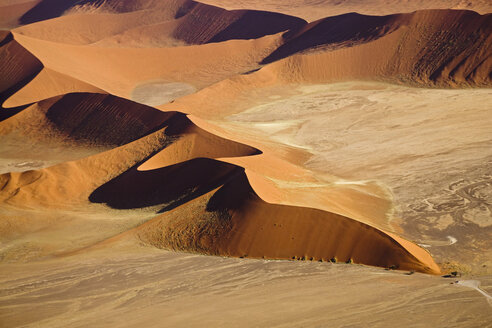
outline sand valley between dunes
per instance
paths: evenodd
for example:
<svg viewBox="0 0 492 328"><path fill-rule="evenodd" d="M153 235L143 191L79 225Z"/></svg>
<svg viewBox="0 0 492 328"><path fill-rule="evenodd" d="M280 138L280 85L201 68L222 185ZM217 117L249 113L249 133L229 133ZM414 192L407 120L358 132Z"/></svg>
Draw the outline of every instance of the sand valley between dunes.
<svg viewBox="0 0 492 328"><path fill-rule="evenodd" d="M203 0L0 0L0 327L471 327L492 327L492 7L488 1L411 1Z"/></svg>

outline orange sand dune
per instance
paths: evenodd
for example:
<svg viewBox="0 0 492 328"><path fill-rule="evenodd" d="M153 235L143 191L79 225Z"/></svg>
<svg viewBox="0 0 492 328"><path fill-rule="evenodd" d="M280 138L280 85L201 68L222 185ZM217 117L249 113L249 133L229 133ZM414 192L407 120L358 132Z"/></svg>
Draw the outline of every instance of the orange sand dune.
<svg viewBox="0 0 492 328"><path fill-rule="evenodd" d="M5 109L3 105L4 101L19 90L29 81L42 69L42 65L40 61L21 46L14 40L12 34L7 31L0 31L0 106L0 122L5 119L19 112L24 107Z"/></svg>
<svg viewBox="0 0 492 328"><path fill-rule="evenodd" d="M22 25L31 24L35 22L47 20L64 15L70 15L82 13L126 13L136 11L144 11L148 12L158 10L163 17L170 18L180 15L181 10L186 9L191 1L183 0L160 1L156 0L108 0L104 1L94 0L38 0L36 4L28 9L19 19L18 23Z"/></svg>
<svg viewBox="0 0 492 328"><path fill-rule="evenodd" d="M0 29L8 29L12 28L17 27L19 23L19 19L27 12L35 6L41 0L2 0L0 3Z"/></svg>
<svg viewBox="0 0 492 328"><path fill-rule="evenodd" d="M174 2L164 1L152 10L141 10L135 9L128 12L107 13L102 9L88 11L80 9L71 14L54 19L27 25L16 29L16 33L26 35L40 39L71 44L90 44L100 40L97 45L137 46L143 47L159 45L186 44L200 44L212 42L219 42L234 39L254 39L292 29L297 29L306 23L303 19L275 13L243 10L239 11L228 11L224 9L195 2L183 0Z"/></svg>
<svg viewBox="0 0 492 328"><path fill-rule="evenodd" d="M30 38L26 36L15 34L16 39L27 49L38 57L45 67L64 74L116 95L129 98L132 91L138 84L150 82L157 80L165 82L184 82L201 88L233 75L248 72L258 67L258 62L273 50L279 40L280 35L274 35L255 40L233 40L224 42L201 45L171 48L107 48L86 46L68 45Z"/></svg>
<svg viewBox="0 0 492 328"><path fill-rule="evenodd" d="M88 141L105 144L110 143L117 145L131 140L140 139L113 150L72 162L63 163L49 168L18 173L9 173L1 176L1 200L4 205L22 207L65 207L84 203L86 199L96 203L104 203L114 208L126 209L159 206L161 211L167 212L181 205L187 208L191 206L189 202L231 181L236 181L235 175L242 171L241 167L204 158L195 158L203 155L228 157L256 154L255 150L244 145L235 144L219 138L197 128L180 114L163 113L141 105L134 105L134 109L118 105L119 99L109 95L73 94L44 101L38 105L41 109L45 106L45 114L60 131L78 142ZM238 245L230 244L224 251L226 255L241 256L240 252L247 251L254 257L264 256L285 258L284 250L299 252L310 243L301 238L309 238L310 234L302 229L293 235L296 242L292 244L290 237L275 245L271 245L268 238L254 243L256 237L247 237L258 224L256 217L270 217L274 213L279 213L279 221L287 220L293 231L309 212L314 217L327 214L326 221L333 225L340 216L317 210L303 210L300 214L286 206L267 205L257 197L255 203L265 204L258 209L252 205L245 205L238 220L237 234L245 233ZM349 257L360 263L437 273L438 269L429 256L413 260L411 255L382 257L377 251L374 255L361 254L363 248L367 251L367 246L357 246L361 249L354 251L356 236L339 238L350 245L340 251L329 247L327 253L321 252L322 246L317 246L306 254L315 257L330 256ZM243 172L239 185L218 193L211 202L217 211L238 210L239 202L249 204L249 195L253 192ZM374 232L376 237L367 237L376 248L381 247L383 254L393 239L382 232L353 220L345 219L347 223L339 223L347 229L361 225ZM35 109L29 109L4 122L6 126L22 125L23 118ZM145 171L137 171L137 164L160 149L164 149L143 166L149 165ZM139 131L151 132L160 126L161 129L142 138ZM141 130L126 125L139 121L142 126ZM244 248L243 242L255 244L257 248ZM120 117L118 122L103 116ZM396 249L403 254L407 253L397 244ZM166 153L178 155L174 157L162 157ZM109 121L114 127L107 129ZM66 112L74 104L73 111ZM223 145L218 153L217 145ZM229 239L218 236L224 242ZM186 220L194 220L189 215ZM257 223L246 224L250 220ZM375 242L383 238L387 241ZM19 123L10 123L13 119Z"/></svg>
<svg viewBox="0 0 492 328"><path fill-rule="evenodd" d="M0 150L0 172L23 171L45 167L90 156L132 141L162 128L172 113L166 114L152 108L108 95L80 93L73 93L44 100L29 106L24 106L14 111L0 123L0 136L2 143Z"/></svg>
<svg viewBox="0 0 492 328"><path fill-rule="evenodd" d="M100 147L117 147L117 148L72 162L63 163L46 169L1 175L2 187L1 198L9 203L24 206L64 206L68 197L69 203L82 201L76 195L87 193L86 200L93 189L137 164L132 170L143 176L146 171L138 171L135 169L151 157L150 166L154 160L159 162L160 150L169 148L169 153L174 153L177 148L174 144L183 148L170 164L178 164L183 161L206 155L229 156L241 156L255 154L259 151L251 147L216 137L196 127L183 114L172 112L165 113L152 108L109 95L77 93L49 99L33 105L16 115L0 123L0 132L4 137L14 135L30 143L49 144L63 143L66 148L88 147L97 152L105 149ZM150 196L144 192L141 197ZM204 147L193 149L200 144ZM160 183L159 179L152 182ZM216 149L217 144L222 149Z"/></svg>
<svg viewBox="0 0 492 328"><path fill-rule="evenodd" d="M216 191L196 199L191 204L177 208L154 219L138 228L137 235L143 240L155 246L187 251L191 250L216 255L237 256L259 258L292 259L352 262L387 267L431 273L441 272L428 253L424 252L418 257L411 252L419 247L412 245L408 250L386 234L363 224L338 215L313 209L269 204L258 198L251 188L244 173L236 171L233 178ZM204 165L196 163L197 167Z"/></svg>
<svg viewBox="0 0 492 328"><path fill-rule="evenodd" d="M191 1L77 1L43 0L20 17L19 24L33 23L2 34L1 55L5 60L0 69L4 74L1 91L7 107L19 107L20 112L0 122L0 134L9 140L50 147L56 145L69 152L82 147L89 151L75 153L64 162L46 168L0 175L0 203L10 209L66 209L84 207L139 211L161 215L136 229L137 237L155 246L218 255L353 262L436 274L441 271L426 251L394 234L399 228L391 224L391 194L381 185L368 181L344 181L334 176L318 177L303 167L306 154L288 144L280 145L245 127L221 124L225 117L255 104L245 91L260 94L287 84L340 81L354 79L382 80L410 84L452 87L490 85L492 28L489 15L480 15L469 11L429 10L387 16L341 15L308 23L299 18L273 13L247 10L231 11ZM91 240L69 246L71 250L86 249L95 243ZM143 104L160 104L153 96L155 92L164 94L159 111ZM289 130L289 125L272 125L265 128ZM5 223L2 234L12 233ZM202 91L176 99L197 89ZM231 106L222 106L230 98Z"/></svg>
<svg viewBox="0 0 492 328"><path fill-rule="evenodd" d="M137 139L162 127L172 114L166 114L143 105L109 95L81 93L74 93L49 99L33 105L16 115L0 123L0 134L5 135L11 133L16 133L30 138L31 142L45 138L57 138L62 140L75 142L79 144L119 146Z"/></svg>
<svg viewBox="0 0 492 328"><path fill-rule="evenodd" d="M283 147L277 143L271 144L265 139L257 141L254 134L249 134L237 129L232 132L222 129L219 126L190 115L191 121L201 129L211 132L215 135L199 133L205 137L195 138L195 133L177 141L140 166L139 170L157 169L174 164L181 160L186 160L206 154L208 158L216 158L228 163L245 168L250 184L261 199L271 203L296 206L311 207L335 213L355 219L374 227L388 231L394 231L399 229L392 225L389 214L391 210L390 193L382 186L369 181L363 182L356 182L344 181L337 177L326 175L321 179L302 167L303 162L308 158L307 154L298 150ZM263 152L254 156L247 156L257 153L244 148L243 144L251 145ZM237 155L230 157L227 153Z"/></svg>
<svg viewBox="0 0 492 328"><path fill-rule="evenodd" d="M166 212L134 230L139 239L156 247L218 255L263 258L331 261L351 262L438 274L439 269L427 252L396 236L392 236L359 222L331 213L312 209L266 203L255 194L241 168L231 165L207 159L196 159L160 169L142 172L130 170L97 189L89 198L94 202L102 202L119 209L145 207L160 204L166 205L160 210ZM100 243L95 248L104 247L128 237L128 232Z"/></svg>
<svg viewBox="0 0 492 328"><path fill-rule="evenodd" d="M164 110L182 110L202 118L218 120L255 105L251 99L243 94L268 87L271 93L283 94L282 85L300 83L327 83L339 81L364 80L371 80L419 86L454 88L455 87L487 87L491 85L492 67L492 18L491 14L481 15L468 11L448 10L428 10L415 13L376 17L351 14L328 18L308 24L300 32L284 34L284 43L265 59L266 62L277 60L250 74L237 76L219 82L191 96L181 98L172 104L165 104L158 107ZM223 106L227 99L234 102L235 106ZM358 24L362 24L366 28L357 29ZM352 26L347 30L346 25Z"/></svg>
<svg viewBox="0 0 492 328"><path fill-rule="evenodd" d="M6 98L19 89L36 74L41 70L42 66L41 62L24 48L16 42L10 32L0 32L0 76L2 77L0 80L0 101L3 102Z"/></svg>
<svg viewBox="0 0 492 328"><path fill-rule="evenodd" d="M179 129L173 128L171 132L168 128L167 132L171 135L182 135L179 139L146 161L137 168L141 171L152 170L178 163L195 158L210 158L233 157L251 156L260 153L258 150L252 147L229 140L221 138L206 131L198 127L184 116L179 116Z"/></svg>
<svg viewBox="0 0 492 328"><path fill-rule="evenodd" d="M309 24L299 33L285 36L286 42L263 61L270 62L309 49L315 50L313 56L293 57L283 64L281 70L292 79L315 79L324 81L328 79L367 78L375 77L388 78L402 82L411 83L447 85L485 85L490 83L492 44L492 32L491 15L481 15L466 11L435 10L417 12L412 14L375 17L350 14L329 18ZM347 30L344 26L358 26Z"/></svg>
<svg viewBox="0 0 492 328"><path fill-rule="evenodd" d="M283 35L272 35L249 41L234 40L206 45L168 48L147 48L143 49L94 47L61 44L32 38L15 32L15 39L40 59L45 67L106 91L130 99L132 90L138 85L158 81L165 83L183 82L195 87L201 88L231 76L252 71L260 67L261 63L276 62L263 68L263 75L275 75L280 80L290 82L323 82L353 79L369 79L434 86L485 86L490 82L492 29L489 15L482 16L468 11L432 10L407 14L376 17L351 14L328 18L306 25L299 31L295 29ZM189 42L207 42L206 36L196 36L191 31ZM114 83L108 76L117 77L118 83ZM32 101L42 99L34 97L26 97ZM215 37L219 34L211 33L208 37ZM145 62L137 61L143 57L147 58ZM47 97L54 95L54 91L47 93ZM346 25L357 26L347 30ZM176 66L182 68L179 72L175 71ZM20 106L24 102L13 102ZM192 41L197 37L203 39ZM162 61L164 55L168 60Z"/></svg>
<svg viewBox="0 0 492 328"><path fill-rule="evenodd" d="M187 314L182 308L192 308L213 293L229 304L234 293L243 295L242 304L228 306L229 317L250 310L252 288L260 295L277 293L281 312L261 309L269 318L254 325L283 325L278 315L286 308L299 317L317 319L290 321L303 326L321 323L319 297L333 286L352 286L358 297L332 297L338 325L388 325L380 316L403 312L416 313L416 306L433 305L436 312L423 314L426 322L448 322L441 308L453 300L450 284L439 278L411 273L490 273L492 253L486 236L492 226L490 201L492 194L486 105L492 74L492 5L486 0L367 0L327 1L295 0L206 0L202 3L190 0L0 0L0 37L0 262L6 264L0 282L0 319L9 325L48 326L85 325L92 320L103 326L185 323L194 323L208 314L189 319L209 308L198 306ZM466 307L454 304L460 315L449 319L451 325L487 323L479 302L463 293ZM302 264L207 257L171 251L242 258L318 262ZM299 277L312 288L299 299L299 288L285 288ZM374 300L383 286L388 295L401 294L399 302ZM380 272L361 266L334 266L322 262L354 263L390 269ZM414 315L394 323L415 327ZM174 313L156 322L156 313ZM360 312L360 304L374 304ZM201 327L216 319L199 321ZM388 270L409 270L408 275Z"/></svg>
<svg viewBox="0 0 492 328"><path fill-rule="evenodd" d="M83 13L64 16L49 20L22 26L13 30L17 33L27 35L35 38L62 43L73 44L92 44L102 39L114 36L135 28L142 26L152 25L172 20L172 17L163 17L160 10L155 12L132 12L119 14L109 13Z"/></svg>

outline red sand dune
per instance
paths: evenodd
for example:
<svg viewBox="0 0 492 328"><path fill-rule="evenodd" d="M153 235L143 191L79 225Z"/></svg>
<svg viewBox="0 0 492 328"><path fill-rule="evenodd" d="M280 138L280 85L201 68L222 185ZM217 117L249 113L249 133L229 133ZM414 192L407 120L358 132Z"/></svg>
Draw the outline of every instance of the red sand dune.
<svg viewBox="0 0 492 328"><path fill-rule="evenodd" d="M240 167L204 158L196 158L192 150L187 157L178 157L175 163L161 168L142 171L137 170L138 163L160 148L164 148L162 152L186 138L203 138L207 141L214 140L213 136L196 128L180 114L168 114L156 112L157 117L161 116L165 125L164 129L119 148L74 162L61 164L45 169L20 173L10 173L0 176L2 188L2 202L10 206L49 207L80 203L86 196L91 202L105 203L114 208L141 208L159 205L169 216L172 208L186 209L197 199L224 184L225 188L215 194L208 206L216 212L228 213L242 224L252 221L243 228L234 229L242 241L239 245L229 244L220 250L219 254L241 256L248 251L251 257L286 258L286 252L300 254L304 251L304 256L328 259L332 257L345 261L351 258L354 262L430 272L439 272L428 255L416 258L390 237L379 231L356 221L344 218L340 224L335 223L340 216L317 210L270 205L260 200L254 193ZM55 118L53 123L64 133L76 140L85 137L94 141L120 143L121 132L110 135L100 135L97 122L110 123L114 127L104 130L117 132L121 129L127 129L126 123L129 112L115 113L128 106L116 106L120 100L111 96L75 94L53 101L45 116ZM253 248L244 247L243 243L250 238L250 229L260 229L265 223L260 218L277 218L279 224L289 224L289 235L277 234L282 242L271 244L270 234L260 238ZM228 146L227 141L214 138L224 146L218 156L248 155L256 152L246 146L234 145ZM374 246L380 250L373 256L363 252L369 246L356 235L367 230L374 231L377 240L383 238ZM324 221L328 224L326 232L330 237L321 235L314 249L304 247L309 244L305 238L312 239L311 229L316 229ZM344 241L348 246L328 246L327 241L340 234L338 229L343 229ZM142 109L133 112L132 123L136 119L157 123L156 119L144 115ZM70 101L81 106L74 108L72 113L55 113L60 108L66 108ZM201 243L202 236L189 235L186 243ZM200 221L200 216L187 216L182 217L197 225ZM214 245L225 243L231 238L219 236ZM109 114L121 117L120 121L108 120L103 117ZM396 255L381 257L379 253L408 254L400 258ZM311 216L321 221L313 223L304 221ZM142 131L152 131L155 127L147 125ZM136 147L143 149L136 153L128 152ZM89 104L100 108L95 112L89 108ZM214 248L202 250L209 253L215 253ZM372 237L366 237L369 244L375 242ZM205 147L213 147L213 143L204 142ZM359 231L352 237L351 229ZM330 228L334 224L345 228ZM138 134L125 136L139 138ZM90 192L96 185L101 186ZM209 226L211 230L219 227ZM257 208L255 204L264 204ZM209 209L202 215L208 215ZM160 137L152 137L157 133Z"/></svg>
<svg viewBox="0 0 492 328"><path fill-rule="evenodd" d="M300 52L310 54L309 49L319 56L293 57L288 64L307 65L298 70L308 79L324 74L323 79L332 74L342 74L362 77L375 76L422 84L453 85L486 85L490 82L492 46L492 32L491 15L481 15L468 11L432 10L405 14L385 16L364 16L357 14L348 14L328 18L308 24L300 32L284 34L285 43L263 61L268 63ZM339 67L351 66L342 72L333 71L332 67ZM318 74L309 74L313 71L308 67L317 65ZM319 69L326 62L326 68Z"/></svg>
<svg viewBox="0 0 492 328"><path fill-rule="evenodd" d="M201 44L213 42L220 42L233 39L254 39L288 30L300 28L306 22L299 18L276 13L246 10L228 11L217 7L206 5L192 1L182 0L183 1L164 2L155 7L151 11L138 6L122 10L118 7L113 7L111 3L101 3L102 7L90 11L77 7L66 15L52 20L47 20L17 28L15 32L40 39L71 44L90 44L102 40L102 44L108 44L108 39L112 38L116 44L134 43L141 38L158 43L164 44L166 39L181 41L186 44ZM122 3L116 1L115 6Z"/></svg>
<svg viewBox="0 0 492 328"><path fill-rule="evenodd" d="M244 90L254 90L260 86L367 79L436 87L490 86L492 30L491 15L481 15L469 11L429 10L386 16L368 16L352 13L323 19L309 23L300 18L276 13L247 10L231 11L191 1L81 1L43 0L24 6L29 9L19 18L20 27L1 34L0 63L2 102L5 107L23 106L18 113L0 122L0 134L35 144L60 144L68 150L84 146L92 150L86 158L75 156L68 161L46 168L0 175L0 203L8 208L65 209L105 205L114 209L159 212L155 218L111 240L115 242L129 236L158 247L217 255L278 259L294 259L350 262L436 274L441 271L428 252L395 235L387 221L391 201L377 185L343 186L316 185L317 179L301 165L304 157L289 147L220 130L220 119L241 109L217 107L214 98L232 99ZM129 100L135 87L156 81L167 83L186 83L203 90L156 109ZM277 181L305 184L309 187L282 187ZM5 223L0 235L9 235L16 229ZM93 244L71 245L73 251L90 249ZM7 5L16 15L21 10Z"/></svg>
<svg viewBox="0 0 492 328"><path fill-rule="evenodd" d="M251 188L243 172L237 170L233 177L218 190L195 200L187 207L179 207L148 222L137 229L136 233L143 240L159 247L181 250L191 250L216 255L238 256L256 258L262 258L333 261L362 263L379 266L433 273L438 273L439 269L433 262L429 254L425 252L418 254L413 253L416 245L407 249L395 240L382 232L361 223L332 213L306 208L269 204L260 199Z"/></svg>
<svg viewBox="0 0 492 328"><path fill-rule="evenodd" d="M3 41L0 41L0 74L2 78L0 81L0 93L2 102L11 94L15 92L19 89L28 81L41 70L42 66L41 62L24 48L17 43L10 32L1 32L0 37Z"/></svg>

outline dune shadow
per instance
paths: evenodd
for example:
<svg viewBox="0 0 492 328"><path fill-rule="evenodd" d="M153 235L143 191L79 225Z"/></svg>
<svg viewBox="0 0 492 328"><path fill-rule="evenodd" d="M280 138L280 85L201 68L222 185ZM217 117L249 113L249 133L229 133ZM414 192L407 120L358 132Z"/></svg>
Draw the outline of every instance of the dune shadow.
<svg viewBox="0 0 492 328"><path fill-rule="evenodd" d="M88 199L94 203L103 203L115 209L134 209L162 205L160 212L164 212L172 209L221 186L232 176L243 169L237 166L206 158L198 158L154 170L142 171L137 170L138 164L119 176L109 181L95 190Z"/></svg>

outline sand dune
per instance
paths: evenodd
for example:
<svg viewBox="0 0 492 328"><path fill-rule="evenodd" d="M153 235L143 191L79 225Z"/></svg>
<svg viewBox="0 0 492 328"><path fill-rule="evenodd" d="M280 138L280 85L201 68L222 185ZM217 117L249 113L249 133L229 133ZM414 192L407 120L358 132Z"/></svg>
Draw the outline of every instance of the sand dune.
<svg viewBox="0 0 492 328"><path fill-rule="evenodd" d="M116 95L129 98L133 89L139 84L156 80L171 82L183 82L201 88L233 75L247 72L258 68L258 63L268 53L272 51L281 35L274 35L255 40L234 40L218 43L183 47L167 48L107 48L61 44L49 41L40 40L25 36L16 34L16 38L31 52L39 58L45 67L64 74ZM138 60L145 57L145 61Z"/></svg>
<svg viewBox="0 0 492 328"><path fill-rule="evenodd" d="M201 2L219 6L228 9L252 9L274 11L301 17L311 22L329 16L334 16L354 12L369 15L386 15L390 14L411 12L424 9L461 9L474 11L483 14L492 12L492 6L488 0L434 0L430 1L424 0L409 0L405 1L397 0L344 0L346 1L332 0L317 1L309 0L269 0L265 1L247 0L205 0Z"/></svg>
<svg viewBox="0 0 492 328"><path fill-rule="evenodd" d="M17 27L19 23L19 19L27 12L35 6L41 0L2 0L0 3L0 29L9 29Z"/></svg>
<svg viewBox="0 0 492 328"><path fill-rule="evenodd" d="M19 89L42 69L41 62L24 48L17 43L10 32L4 32L0 34L1 41L0 42L0 71L2 78L0 81L0 93L2 102L9 96Z"/></svg>
<svg viewBox="0 0 492 328"><path fill-rule="evenodd" d="M489 42L481 42L481 36L473 40L477 46L452 47L447 54L462 66L450 69L461 75L444 76L445 67L433 72L415 54L420 52L408 35L422 34L433 41L435 32L425 26L441 26L452 16L454 25L447 27L452 32L459 24L475 23L469 29L443 36L439 40L449 43L446 38L469 40L469 34L483 26L487 28L488 17L465 12L443 11L424 11L406 15L375 17L352 14L320 20L307 25L301 20L275 15L282 22L290 20L294 25L282 25L278 30L259 35L252 29L249 36L234 34L235 29L244 31L242 20L253 15L263 15L268 22L268 13L246 12L228 12L218 8L188 2L173 33L179 39L194 44L215 43L196 46L145 49L97 47L83 45L121 32L123 17L116 16L115 24L82 42L60 39L48 31L58 31L65 23L76 30L82 28L71 23L90 24L90 19L85 20L84 15L94 18L93 14L74 14L20 28L14 35L16 39L39 58L45 67L37 77L9 99L5 105L17 106L72 91L105 91L128 98L134 86L159 77L165 81L191 82L202 87L230 76L272 61L277 61L257 72L228 80L165 107L174 109L183 106L189 112L205 117L214 112L195 104L211 94L224 92L224 88L229 89L228 96L238 94L235 85L245 85L238 90L276 83L327 81L344 78L369 77L375 79L391 78L393 70L406 82L454 85L459 82L476 84L487 83ZM112 178L91 193L89 201L124 209L146 208L159 205L163 212L184 204L224 184L235 171L245 168L258 198L282 205L283 210L293 206L314 207L338 215L348 215L381 232L395 229L386 222L390 206L384 204L390 199L379 186L364 183L334 184L320 183L308 173L297 174L313 181L306 184L306 179L297 187L280 187L289 184L288 170L276 177L275 170L268 172L271 165L285 167L286 153L266 145L262 141L241 143L229 141L223 137L235 139L233 133L219 137L200 129L180 114L153 114L142 105L124 104L122 99L101 95L73 94L47 100L5 122L5 127L20 126L41 108L53 132L46 133L90 147L123 145L163 128L159 133L167 136L158 153L148 158L133 158L122 176L103 174L97 180ZM4 176L8 202L15 205L17 194L11 195L10 190L35 188L39 173L30 173L27 177ZM216 19L225 24L208 30L201 27L189 28L209 13L233 17ZM223 49L234 50L236 54L228 52L226 57L231 63L239 58L249 58L243 67L228 65L214 56ZM391 266L377 255L374 259L358 253L354 260L361 263ZM94 170L90 156L80 163L63 170ZM414 268L421 271L440 272L420 251L419 259L426 267ZM460 60L461 48L476 51L464 61ZM230 164L218 166L208 159L225 158ZM179 70L179 81L173 69L177 63L191 75ZM203 163L200 170L187 164L190 160ZM260 37L289 28L288 34ZM146 57L145 63L129 65L131 60ZM211 73L201 79L195 72L204 69ZM248 156L258 154L261 150L267 154L247 160ZM96 155L96 162L104 161L105 153ZM316 200L308 194L315 190L320 196ZM340 29L347 24L358 27L351 30ZM459 67L472 67L475 75ZM165 54L172 66L160 60ZM226 40L253 37L259 40ZM409 268L413 265L397 263L398 267ZM232 111L222 111L218 117L229 115ZM397 70L391 58L400 62ZM398 49L398 56L387 49ZM320 256L319 251L313 251L312 257ZM379 205L368 211L370 203ZM271 245L262 248L266 255ZM432 49L427 43L421 49ZM47 25L39 30L34 25ZM49 178L42 184L51 185ZM441 55L442 60L449 61L448 57ZM64 184L63 179L52 183ZM341 257L352 256L342 252ZM85 186L84 194L91 191ZM188 57L197 51L201 54ZM321 65L328 60L330 65Z"/></svg>
<svg viewBox="0 0 492 328"><path fill-rule="evenodd" d="M104 91L88 84L69 77L63 74L49 69L43 68L30 82L25 85L2 104L5 108L16 107L41 101L50 98L74 92L106 93Z"/></svg>
<svg viewBox="0 0 492 328"><path fill-rule="evenodd" d="M44 0L34 1L0 0L0 37L0 262L66 263L80 259L174 251L265 260L289 260L294 267L302 262L349 263L437 275L450 272L485 274L492 265L492 254L488 251L490 226L490 153L486 107L492 74L492 16L486 1L304 1L209 0L204 3L187 0ZM0 313L13 324L31 321ZM131 304L133 297L119 296L122 303ZM359 266L346 266L344 270L369 270ZM440 242L450 235L453 243Z"/></svg>
<svg viewBox="0 0 492 328"><path fill-rule="evenodd" d="M308 49L319 50L311 54L292 56L278 64L277 68L288 80L321 81L347 79L373 79L377 77L391 81L424 85L455 86L485 86L490 83L491 63L491 37L492 27L490 15L479 16L475 13L463 11L420 11L412 14L374 18L351 14L344 15L312 23L299 36L298 40L295 35L263 61L268 62ZM363 31L342 29L337 30L337 26L353 25L364 25ZM477 29L484 33L477 34Z"/></svg>
<svg viewBox="0 0 492 328"><path fill-rule="evenodd" d="M54 97L32 105L18 114L0 123L0 133L4 135L15 133L31 138L31 142L39 141L45 138L58 138L62 141L71 141L78 144L85 144L119 146L137 139L162 127L169 115L148 107L109 95L82 93L73 93L62 96Z"/></svg>
<svg viewBox="0 0 492 328"><path fill-rule="evenodd" d="M268 204L255 195L244 173L236 172L235 176L213 194L194 200L190 207L178 208L150 221L138 229L138 235L144 240L156 246L187 251L191 250L216 255L238 256L257 258L270 258L333 261L362 263L366 264L432 273L436 273L440 271L427 252L422 252L418 258L412 252L414 247L407 249L393 239L373 228L341 216L312 209Z"/></svg>
<svg viewBox="0 0 492 328"><path fill-rule="evenodd" d="M126 13L116 9L116 13L106 13L105 6L112 5L106 3L96 11L79 9L74 13L54 19L27 25L15 29L16 33L25 35L44 40L70 44L93 44L102 45L137 46L144 47L160 45L185 44L201 44L213 42L220 42L235 39L255 39L288 30L300 28L306 22L300 18L274 13L248 10L230 11L196 2L183 0L179 1L164 2L152 10L133 8Z"/></svg>
<svg viewBox="0 0 492 328"><path fill-rule="evenodd" d="M192 208L196 199L225 183L243 169L237 166L218 162L200 157L215 156L226 157L252 155L258 152L252 148L219 138L196 127L182 115L148 110L148 115L144 110L145 106L135 104L133 112L126 106L117 105L123 100L107 95L73 94L40 103L40 109L47 105L46 116L62 134L80 143L86 141L92 144L113 144L117 146L142 137L141 132L149 133L164 126L164 137L159 143L164 149L141 166L140 171L129 163L138 163L142 157L133 156L131 161L121 165L119 159L135 146L135 142L114 150L77 161L41 170L1 175L3 203L20 206L52 206L53 202L63 207L68 196L71 204L80 203L93 186L113 175L116 168L128 170L98 187L88 198L89 202L104 203L113 208L130 209L159 206L161 211L168 212L180 205ZM269 234L264 236L264 241L258 240L258 250L250 249L251 257L290 258L285 251L301 252L308 242L304 238L313 238L310 229L320 224L305 223L308 213L317 218L323 212L309 209L300 210L287 207L268 205L258 198L254 201L247 201L253 191L243 173L242 178L235 178L224 186L210 201L209 207L215 212L237 211L237 206L243 208L237 219L239 226L233 230L242 235L243 242L250 243L258 237L249 236L249 229L256 230L264 224L254 220L250 228L240 226L256 217L275 217L272 213L278 213L279 224L291 216L289 225L301 224L308 232L296 231L295 225L287 230L294 232L294 237L283 236L283 242L272 245L267 242ZM359 263L376 265L434 273L440 271L426 252L424 257L397 260L398 256L381 256L389 246L379 246L382 250L369 257L361 252L368 249L362 245L359 251L353 249L360 241L358 237L342 237L349 244L340 251L323 245L324 241L346 233L340 234L329 225L326 233L331 233L330 237L319 236L318 246L307 252L305 256L329 259L339 257L344 261L352 260ZM229 246L220 254L241 256L240 252L249 252L242 246ZM30 113L25 111L10 119L19 121L6 126L23 126L22 118ZM376 235L376 239L394 240L380 231L362 224ZM361 224L345 218L342 225L346 229L356 229ZM199 243L202 236L189 236L188 244ZM331 222L340 216L325 212L328 217L324 221ZM71 103L76 105L71 112L59 112L59 109L66 109ZM213 244L232 238L219 235ZM184 216L194 224L201 221L191 216ZM155 140L148 145L143 149L156 149ZM119 121L105 118L104 114L119 117ZM396 243L401 255L406 252L400 244ZM174 233L185 233L189 229L185 226L182 230ZM251 204L265 204L258 209ZM199 251L191 247L182 250ZM139 119L142 128L134 123ZM112 124L112 128L99 123ZM127 125L131 117L132 127ZM205 252L213 252L205 248Z"/></svg>

